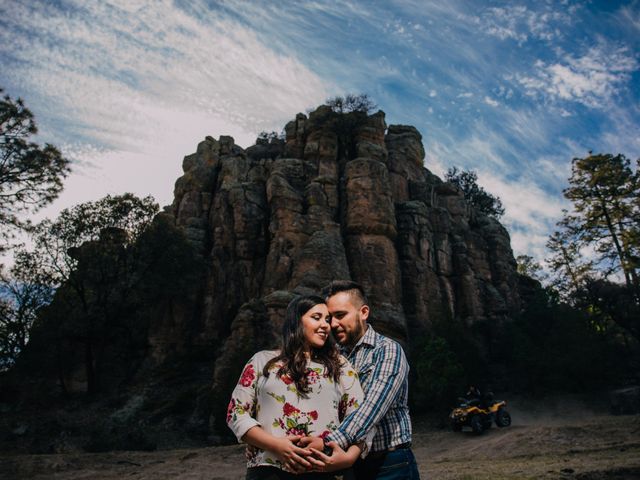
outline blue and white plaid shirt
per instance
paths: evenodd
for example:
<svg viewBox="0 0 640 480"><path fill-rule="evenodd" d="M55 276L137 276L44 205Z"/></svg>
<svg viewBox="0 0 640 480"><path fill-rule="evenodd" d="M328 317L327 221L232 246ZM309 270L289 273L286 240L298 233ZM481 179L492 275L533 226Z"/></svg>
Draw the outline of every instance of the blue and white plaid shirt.
<svg viewBox="0 0 640 480"><path fill-rule="evenodd" d="M385 450L411 441L411 427L408 404L408 380L409 366L402 348L397 342L377 333L369 325L365 333L350 353L344 352L347 357L358 373L361 384L365 394L365 400L358 409L347 416L336 430L327 436L327 441L334 440L345 450L349 445L362 442L373 427L376 431L371 449L373 452Z"/></svg>

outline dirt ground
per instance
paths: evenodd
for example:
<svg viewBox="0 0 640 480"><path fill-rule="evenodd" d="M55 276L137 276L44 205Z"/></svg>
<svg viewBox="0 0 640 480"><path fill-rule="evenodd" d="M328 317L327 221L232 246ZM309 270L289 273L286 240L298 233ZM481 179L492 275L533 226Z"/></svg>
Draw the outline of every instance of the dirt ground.
<svg viewBox="0 0 640 480"><path fill-rule="evenodd" d="M422 478L443 480L526 479L629 480L640 478L640 416L610 416L605 409L568 398L550 401L526 402L510 402L509 406L513 419L513 425L503 429L493 428L478 437L469 432L455 433L435 425L432 419L414 418L413 449L418 461ZM245 472L242 445L209 448L142 452L132 451L88 454L22 455L0 454L0 479L119 480L126 478L151 480L180 479L190 480L243 479Z"/></svg>

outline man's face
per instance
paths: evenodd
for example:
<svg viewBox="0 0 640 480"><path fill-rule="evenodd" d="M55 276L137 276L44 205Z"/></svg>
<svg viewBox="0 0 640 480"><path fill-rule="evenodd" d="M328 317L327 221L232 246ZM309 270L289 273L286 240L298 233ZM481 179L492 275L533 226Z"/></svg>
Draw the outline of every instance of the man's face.
<svg viewBox="0 0 640 480"><path fill-rule="evenodd" d="M327 299L327 305L331 318L331 327L335 338L341 345L350 346L354 346L366 331L366 323L369 313L369 307L366 305L360 305L356 298L346 291L344 292L339 292Z"/></svg>

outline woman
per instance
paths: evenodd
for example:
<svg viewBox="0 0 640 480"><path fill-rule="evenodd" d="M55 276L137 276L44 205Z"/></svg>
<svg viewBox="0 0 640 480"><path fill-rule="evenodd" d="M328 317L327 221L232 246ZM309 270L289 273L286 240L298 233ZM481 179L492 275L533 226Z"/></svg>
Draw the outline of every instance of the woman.
<svg viewBox="0 0 640 480"><path fill-rule="evenodd" d="M313 295L299 297L290 302L287 308L282 334L282 349L275 351L260 351L249 360L232 395L227 414L227 423L238 439L248 444L247 451L248 464L247 479L332 479L341 476L346 480L354 477L350 469L330 473L306 473L300 476L288 472L310 471L317 463L309 457L311 450L294 445L303 436L324 437L334 430L345 416L359 406L364 396L355 371L338 350L330 331L330 317L323 298ZM361 452L360 446L351 446L347 452L354 462Z"/></svg>

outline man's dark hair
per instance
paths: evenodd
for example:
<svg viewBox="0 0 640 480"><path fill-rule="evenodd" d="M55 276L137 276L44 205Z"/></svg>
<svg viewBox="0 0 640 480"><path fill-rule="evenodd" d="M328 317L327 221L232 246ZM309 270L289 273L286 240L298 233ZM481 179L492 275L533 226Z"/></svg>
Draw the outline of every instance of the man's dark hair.
<svg viewBox="0 0 640 480"><path fill-rule="evenodd" d="M360 284L349 280L334 280L322 289L322 296L326 299L340 292L348 292L351 297L361 303L361 305L369 305L364 289Z"/></svg>

